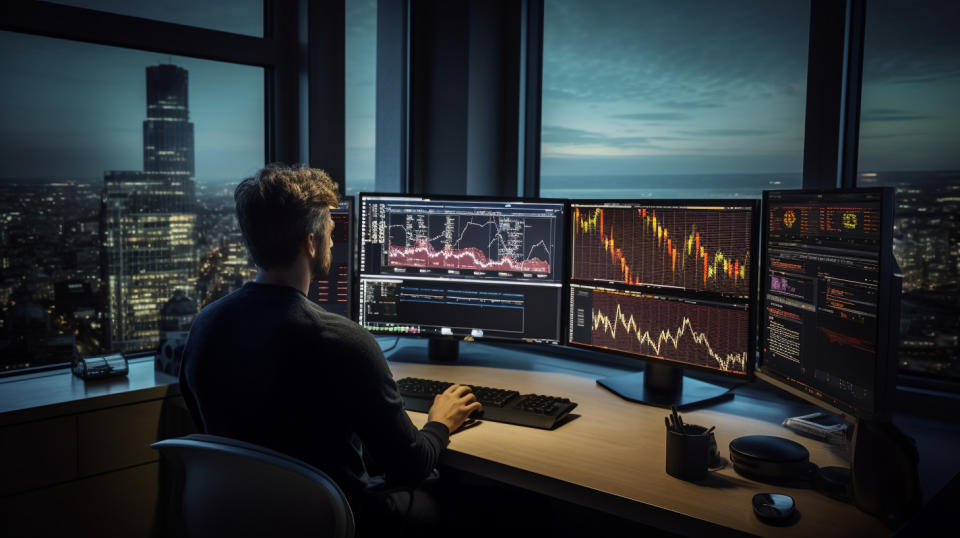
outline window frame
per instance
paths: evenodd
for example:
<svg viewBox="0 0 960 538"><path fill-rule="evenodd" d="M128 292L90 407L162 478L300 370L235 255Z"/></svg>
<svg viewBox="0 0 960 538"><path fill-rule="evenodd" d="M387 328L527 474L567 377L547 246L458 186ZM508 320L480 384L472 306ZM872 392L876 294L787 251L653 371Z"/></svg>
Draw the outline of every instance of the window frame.
<svg viewBox="0 0 960 538"><path fill-rule="evenodd" d="M864 43L867 0L810 0L810 32L809 36L802 183L803 189L856 188L857 182ZM528 15L525 31L527 62L527 94L521 97L526 102L526 116L522 117L526 146L520 165L524 173L520 179L525 195L540 197L540 121L542 105L543 10L545 0L523 0ZM934 378L901 371L897 368L897 408L923 412L932 408L954 410L960 409L960 382Z"/></svg>
<svg viewBox="0 0 960 538"><path fill-rule="evenodd" d="M267 162L299 162L305 154L311 163L320 163L336 177L344 177L344 0L330 0L286 2L279 0L264 0L264 38L38 1L11 0L0 6L0 30L254 66L264 67L265 107L265 154ZM866 0L811 0L811 16L804 143L803 188L856 187ZM521 136L516 190L528 197L540 196L540 168L544 0L522 0L523 22L521 31L523 52L520 127ZM960 384L900 373L897 384L943 391L948 394L960 393ZM404 114L396 127L403 141L400 153L402 191L409 191L406 166L409 162L408 123ZM404 23L398 39L409 48L408 16L410 0L400 0L395 18ZM400 79L405 104L409 97L408 51L401 52ZM303 93L299 80L306 74L311 82ZM379 12L394 4L380 0ZM315 83L324 80L338 80L341 84ZM919 397L928 402L933 397L925 392ZM308 23L301 24L305 12Z"/></svg>
<svg viewBox="0 0 960 538"><path fill-rule="evenodd" d="M298 108L297 7L294 3L271 0L264 0L264 38L256 37L40 1L15 0L3 4L0 19L0 30L109 46L218 61L264 68L265 108L265 154L267 162L281 161L296 162L299 155Z"/></svg>
<svg viewBox="0 0 960 538"><path fill-rule="evenodd" d="M337 177L343 177L344 162L343 103L344 85L310 84L307 90L301 89L300 77L343 80L344 0L299 1L263 0L263 37L258 37L41 1L11 0L0 5L0 30L30 35L251 66L264 68L264 153L266 163L281 162L291 164L304 161L300 156L305 154L310 162L323 162L326 169ZM71 363L58 363L17 370L0 372L0 378L67 368ZM133 358L153 354L153 349L127 354ZM315 132L310 125L330 126ZM320 41L310 40L309 36L320 36ZM306 12L307 26L301 24Z"/></svg>
<svg viewBox="0 0 960 538"><path fill-rule="evenodd" d="M856 117L846 117L849 126L841 164L844 173L840 179L844 188L848 187L857 187L859 176L860 107L862 95L864 40L866 33L866 20L867 0L846 0L848 18L850 19L848 40L854 45L850 47L850 63L857 71L846 73L848 80L856 79L849 83L844 98L847 102L856 107ZM926 414L949 420L955 420L960 411L960 380L946 379L931 373L904 371L897 366L897 396L899 405L914 410L919 414Z"/></svg>

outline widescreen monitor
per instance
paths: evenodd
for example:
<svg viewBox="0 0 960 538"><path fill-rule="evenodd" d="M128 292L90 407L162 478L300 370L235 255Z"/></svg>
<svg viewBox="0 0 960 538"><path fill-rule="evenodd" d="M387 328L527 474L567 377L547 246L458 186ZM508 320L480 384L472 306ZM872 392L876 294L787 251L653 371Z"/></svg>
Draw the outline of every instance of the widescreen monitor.
<svg viewBox="0 0 960 538"><path fill-rule="evenodd" d="M899 329L899 272L892 254L893 214L893 190L888 188L820 191L768 191L764 193L761 341L759 376L834 411L857 417L877 417L887 414L894 385Z"/></svg>
<svg viewBox="0 0 960 538"><path fill-rule="evenodd" d="M330 271L326 277L311 282L308 297L320 305L329 312L339 314L351 319L356 319L355 313L351 307L351 299L353 295L353 228L354 221L353 214L354 203L353 198L344 198L340 203L338 208L331 210L330 214L334 224Z"/></svg>
<svg viewBox="0 0 960 538"><path fill-rule="evenodd" d="M745 379L751 376L755 350L753 301L756 288L755 273L759 216L757 200L637 200L633 201L578 201L571 204L571 233L568 324L568 343L646 360L644 372L599 380L601 385L630 400L661 406L691 407L730 397L725 388L682 377L682 368L705 370Z"/></svg>
<svg viewBox="0 0 960 538"><path fill-rule="evenodd" d="M562 320L565 207L564 202L502 199L495 198L360 194L359 323L375 334L411 335L462 340L491 339L546 343L562 342Z"/></svg>

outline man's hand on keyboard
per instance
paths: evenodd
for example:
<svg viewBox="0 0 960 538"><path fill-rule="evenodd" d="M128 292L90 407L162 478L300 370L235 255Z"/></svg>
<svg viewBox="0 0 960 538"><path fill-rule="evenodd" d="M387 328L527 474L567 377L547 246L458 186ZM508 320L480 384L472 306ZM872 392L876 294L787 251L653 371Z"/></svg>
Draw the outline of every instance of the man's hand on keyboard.
<svg viewBox="0 0 960 538"><path fill-rule="evenodd" d="M428 413L428 421L437 421L445 424L451 433L457 430L467 419L472 412L480 410L482 406L477 400L469 386L453 384L442 393L435 396L433 404Z"/></svg>

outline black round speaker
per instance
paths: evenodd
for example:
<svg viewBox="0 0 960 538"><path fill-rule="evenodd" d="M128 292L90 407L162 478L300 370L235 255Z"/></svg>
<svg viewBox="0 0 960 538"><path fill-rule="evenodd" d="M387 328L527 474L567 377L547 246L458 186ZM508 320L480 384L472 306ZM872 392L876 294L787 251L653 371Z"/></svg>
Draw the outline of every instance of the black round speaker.
<svg viewBox="0 0 960 538"><path fill-rule="evenodd" d="M791 440L779 437L762 435L754 435L735 438L729 444L730 459L736 472L748 478L766 482L786 482L810 477L817 467L809 462L809 452L804 446Z"/></svg>

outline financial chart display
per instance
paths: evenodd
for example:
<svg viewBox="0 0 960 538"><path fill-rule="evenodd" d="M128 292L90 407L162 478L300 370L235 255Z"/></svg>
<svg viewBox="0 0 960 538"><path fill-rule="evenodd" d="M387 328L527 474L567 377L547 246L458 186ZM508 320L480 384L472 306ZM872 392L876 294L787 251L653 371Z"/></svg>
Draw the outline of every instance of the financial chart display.
<svg viewBox="0 0 960 538"><path fill-rule="evenodd" d="M561 340L560 315L562 296L564 203L514 201L472 198L425 198L402 195L361 195L359 312L361 325L374 332L471 338L494 338L557 343Z"/></svg>
<svg viewBox="0 0 960 538"><path fill-rule="evenodd" d="M309 290L308 297L319 304L327 311L352 318L351 306L351 282L352 248L351 235L353 219L353 199L349 198L340 202L339 207L329 212L334 224L334 229L332 234L333 244L331 251L331 266L328 275L324 278L312 281Z"/></svg>
<svg viewBox="0 0 960 538"><path fill-rule="evenodd" d="M864 191L813 192L777 191L766 193L765 220L765 253L763 283L763 312L761 316L761 363L765 372L778 375L801 389L842 409L870 412L874 399L880 302L882 194L877 189Z"/></svg>
<svg viewBox="0 0 960 538"><path fill-rule="evenodd" d="M571 204L572 237L569 336L570 343L739 375L746 375L750 370L751 320L750 300L754 286L757 203L752 201L652 201L585 202Z"/></svg>
<svg viewBox="0 0 960 538"><path fill-rule="evenodd" d="M613 282L637 286L673 287L686 290L711 292L730 297L748 298L750 293L751 238L753 211L749 208L683 207L576 207L572 209L575 222L572 278L578 280Z"/></svg>

